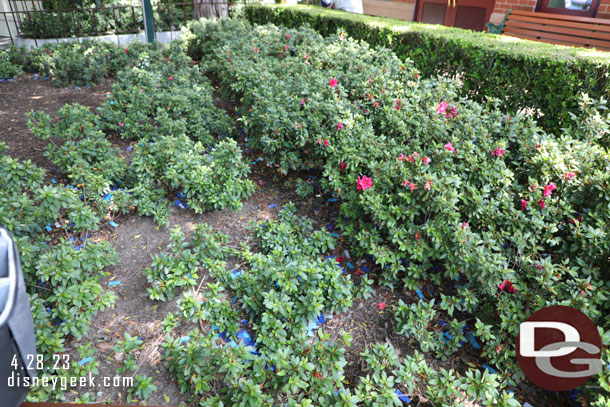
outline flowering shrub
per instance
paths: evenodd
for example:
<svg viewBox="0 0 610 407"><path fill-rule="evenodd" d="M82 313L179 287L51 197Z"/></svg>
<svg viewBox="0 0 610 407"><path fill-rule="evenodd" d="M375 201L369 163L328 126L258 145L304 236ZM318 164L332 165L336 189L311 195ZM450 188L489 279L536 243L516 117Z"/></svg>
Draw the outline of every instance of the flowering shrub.
<svg viewBox="0 0 610 407"><path fill-rule="evenodd" d="M193 23L184 48L193 49L198 44L207 51L203 67L225 81L224 90L244 99L243 122L252 143L283 171L313 167L323 168L322 187L341 197L340 229L362 253L374 257L382 284L401 285L413 290L424 285L451 286L429 303L428 319L435 322L442 310L452 319L457 311L477 315L476 324L465 325L481 343L480 356L500 370L502 379L514 383L523 377L515 362L514 345L519 322L541 307L562 303L582 310L604 330L610 328L602 315L606 312L610 245L605 226L610 220L608 184L607 121L602 114L604 103L582 96L574 124L557 135L546 133L525 112L512 117L502 112L494 99L483 104L459 96L459 83L443 77L422 80L409 61L401 61L385 49L374 49L346 38L341 32L326 39L306 28L288 30L272 26L251 26L240 21ZM429 338L421 321L406 312L403 333L434 342L428 350L445 349L441 338ZM459 343L463 322L451 319L452 337ZM603 389L610 389L604 373L598 377Z"/></svg>

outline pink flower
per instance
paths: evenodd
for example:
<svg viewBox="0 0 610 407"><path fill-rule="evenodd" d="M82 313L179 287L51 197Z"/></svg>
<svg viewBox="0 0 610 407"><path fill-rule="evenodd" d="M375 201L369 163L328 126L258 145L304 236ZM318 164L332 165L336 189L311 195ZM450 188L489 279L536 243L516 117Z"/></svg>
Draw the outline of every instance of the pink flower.
<svg viewBox="0 0 610 407"><path fill-rule="evenodd" d="M358 176L357 183L357 189L361 191L363 191L372 187L372 178L371 178L364 175L362 176Z"/></svg>
<svg viewBox="0 0 610 407"><path fill-rule="evenodd" d="M401 161L406 161L408 159L407 156L406 156L402 153L401 153L398 158L398 161L403 162Z"/></svg>
<svg viewBox="0 0 610 407"><path fill-rule="evenodd" d="M329 85L334 88L335 87L337 86L338 82L335 78L331 78L329 82Z"/></svg>
<svg viewBox="0 0 610 407"><path fill-rule="evenodd" d="M347 164L343 162L340 162L340 171L343 171L347 166Z"/></svg>
<svg viewBox="0 0 610 407"><path fill-rule="evenodd" d="M329 144L329 141L330 140L326 139L324 141L324 145L326 148Z"/></svg>
<svg viewBox="0 0 610 407"><path fill-rule="evenodd" d="M302 98L301 101L301 105L304 105L306 101L306 98Z"/></svg>
<svg viewBox="0 0 610 407"><path fill-rule="evenodd" d="M405 179L404 178L401 184L403 186L407 186L409 187L411 192L413 192L417 187L417 185L408 181Z"/></svg>
<svg viewBox="0 0 610 407"><path fill-rule="evenodd" d="M491 155L497 157L501 157L505 152L505 150L500 148L501 147L497 147L496 150L492 150L491 153Z"/></svg>
<svg viewBox="0 0 610 407"><path fill-rule="evenodd" d="M545 208L546 205L543 199L540 199L538 202L539 205L541 209Z"/></svg>
<svg viewBox="0 0 610 407"><path fill-rule="evenodd" d="M337 126L337 130L343 130L341 129L345 126L344 125L343 123L338 123Z"/></svg>
<svg viewBox="0 0 610 407"><path fill-rule="evenodd" d="M322 144L322 139L320 138L318 139L317 139L316 143L318 144Z"/></svg>
<svg viewBox="0 0 610 407"><path fill-rule="evenodd" d="M394 103L393 107L397 110L400 110L401 106L401 102L400 100L396 100Z"/></svg>
<svg viewBox="0 0 610 407"><path fill-rule="evenodd" d="M446 115L447 118L455 118L457 115L457 108L456 108L453 106L451 106L448 113Z"/></svg>
<svg viewBox="0 0 610 407"><path fill-rule="evenodd" d="M381 310L382 310L386 308L386 306L385 302L381 302L379 303L375 303L375 305L377 305L380 311Z"/></svg>
<svg viewBox="0 0 610 407"><path fill-rule="evenodd" d="M543 269L543 266L539 264L536 264L536 267L541 270Z"/></svg>
<svg viewBox="0 0 610 407"><path fill-rule="evenodd" d="M119 122L118 124L121 128L122 126L123 128L124 124L123 122Z"/></svg>
<svg viewBox="0 0 610 407"><path fill-rule="evenodd" d="M50 55L50 51L51 50L47 49L44 51L49 55Z"/></svg>
<svg viewBox="0 0 610 407"><path fill-rule="evenodd" d="M437 114L445 114L448 107L448 105L446 101L442 101L438 106L436 110L437 112Z"/></svg>
<svg viewBox="0 0 610 407"><path fill-rule="evenodd" d="M522 210L526 210L526 209L528 205L527 201L525 199L521 199L521 208Z"/></svg>
<svg viewBox="0 0 610 407"><path fill-rule="evenodd" d="M124 50L125 54L128 54L128 49L126 49Z"/></svg>
<svg viewBox="0 0 610 407"><path fill-rule="evenodd" d="M445 143L444 148L447 150L451 152L455 152L455 148L453 146L451 142L450 142L446 144Z"/></svg>
<svg viewBox="0 0 610 407"><path fill-rule="evenodd" d="M461 223L463 224L461 225L463 230L466 230L468 227L467 221L466 223L465 221Z"/></svg>
<svg viewBox="0 0 610 407"><path fill-rule="evenodd" d="M287 43L286 48L287 51L290 47Z"/></svg>
<svg viewBox="0 0 610 407"><path fill-rule="evenodd" d="M432 161L431 160L429 157L425 156L422 159L423 164L427 165L428 164Z"/></svg>
<svg viewBox="0 0 610 407"><path fill-rule="evenodd" d="M173 76L169 76L169 79L170 81L174 79Z"/></svg>
<svg viewBox="0 0 610 407"><path fill-rule="evenodd" d="M577 175L573 172L569 172L569 173L563 175L564 180L565 179L571 180Z"/></svg>
<svg viewBox="0 0 610 407"><path fill-rule="evenodd" d="M425 182L424 189L426 190L430 190L431 188L431 181L429 180Z"/></svg>
<svg viewBox="0 0 610 407"><path fill-rule="evenodd" d="M286 39L290 39L291 37L288 33L286 36Z"/></svg>
<svg viewBox="0 0 610 407"><path fill-rule="evenodd" d="M230 61L228 62L232 62L232 58L227 59Z"/></svg>
<svg viewBox="0 0 610 407"><path fill-rule="evenodd" d="M546 186L544 187L543 196L546 197L550 196L553 193L551 192L557 189L557 188L555 184L551 182Z"/></svg>
<svg viewBox="0 0 610 407"><path fill-rule="evenodd" d="M505 291L511 294L515 293L517 291L510 280L505 280L497 287L501 290L499 291Z"/></svg>

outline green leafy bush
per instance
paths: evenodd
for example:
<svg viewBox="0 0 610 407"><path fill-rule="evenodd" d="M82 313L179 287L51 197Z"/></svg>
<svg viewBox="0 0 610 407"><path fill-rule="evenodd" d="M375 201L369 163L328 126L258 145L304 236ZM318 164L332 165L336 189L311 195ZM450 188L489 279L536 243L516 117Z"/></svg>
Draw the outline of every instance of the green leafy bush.
<svg viewBox="0 0 610 407"><path fill-rule="evenodd" d="M457 73L464 85L463 93L483 102L487 96L503 100L503 109L513 112L528 107L541 110L544 115L537 120L546 129L557 131L569 121L568 111L576 108L578 95L584 92L597 99L608 94L610 85L608 74L609 60L606 53L593 51L589 49L560 46L440 26L415 23L392 19L350 14L314 6L297 6L247 5L244 10L245 17L254 23L261 24L272 23L294 28L307 24L324 35L331 35L340 29L353 38L366 41L372 45L390 48L401 58L410 57L423 75L429 77L443 72L452 76Z"/></svg>
<svg viewBox="0 0 610 407"><path fill-rule="evenodd" d="M341 33L325 38L307 28L294 29L250 25L241 21L194 22L183 46L189 50L200 46L208 52L201 66L223 80L223 92L243 99L242 120L250 141L284 172L294 169L319 168L323 174L319 184L340 199L339 225L344 235L357 249L354 254L370 256L379 267L380 283L414 290L426 286L438 287L429 314L417 309L403 311L401 332L427 342L419 345L442 355L459 345L464 327L472 332L482 344L481 356L501 371L501 380L516 384L523 376L514 358L514 342L519 323L535 310L558 303L582 310L604 330L610 328L603 316L610 305L607 297L610 248L605 226L610 220L608 184L609 165L606 102L581 95L571 124L558 134L545 133L528 113L506 114L497 100L480 103L464 97L459 82L445 76L422 79L410 61L401 61L389 51L350 40ZM452 318L447 332L453 337L445 344L427 331L426 320L435 322L441 310L453 318L457 312L478 315L475 326ZM605 391L610 388L604 373L598 379ZM588 397L598 397L585 388Z"/></svg>

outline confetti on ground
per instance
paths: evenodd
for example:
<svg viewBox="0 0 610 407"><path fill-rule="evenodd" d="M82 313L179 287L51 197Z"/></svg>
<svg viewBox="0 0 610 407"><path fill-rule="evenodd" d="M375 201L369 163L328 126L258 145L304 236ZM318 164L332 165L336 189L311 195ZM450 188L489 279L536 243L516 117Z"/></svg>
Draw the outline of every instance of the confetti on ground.
<svg viewBox="0 0 610 407"><path fill-rule="evenodd" d="M387 305L386 304L385 302L381 302L379 303L375 303L379 309L380 310L381 310L385 309Z"/></svg>
<svg viewBox="0 0 610 407"><path fill-rule="evenodd" d="M108 224L113 227L115 227L115 228L119 226L118 224L113 221L110 221Z"/></svg>
<svg viewBox="0 0 610 407"><path fill-rule="evenodd" d="M190 336L185 336L179 339L180 343L182 343L186 342L190 340Z"/></svg>
<svg viewBox="0 0 610 407"><path fill-rule="evenodd" d="M419 289L417 289L415 290L420 299L424 299L424 297L422 293Z"/></svg>
<svg viewBox="0 0 610 407"><path fill-rule="evenodd" d="M399 399L402 401L406 403L410 403L411 401L412 400L398 389L396 389L395 393L397 394Z"/></svg>
<svg viewBox="0 0 610 407"><path fill-rule="evenodd" d="M496 373L495 369L494 369L490 366L484 363L482 365L483 369L484 367L487 371L488 369L488 372L492 374Z"/></svg>
<svg viewBox="0 0 610 407"><path fill-rule="evenodd" d="M111 281L107 284L110 286L116 286L121 284L121 281L119 280L115 281Z"/></svg>
<svg viewBox="0 0 610 407"><path fill-rule="evenodd" d="M79 366L82 366L87 363L91 361L92 359L92 357L88 357L84 359L83 359L80 361L78 363Z"/></svg>
<svg viewBox="0 0 610 407"><path fill-rule="evenodd" d="M52 231L52 229L50 225L51 224L49 224L45 226L45 229L48 231Z"/></svg>
<svg viewBox="0 0 610 407"><path fill-rule="evenodd" d="M274 208L278 205L274 203L275 204L272 204L268 205L268 208Z"/></svg>

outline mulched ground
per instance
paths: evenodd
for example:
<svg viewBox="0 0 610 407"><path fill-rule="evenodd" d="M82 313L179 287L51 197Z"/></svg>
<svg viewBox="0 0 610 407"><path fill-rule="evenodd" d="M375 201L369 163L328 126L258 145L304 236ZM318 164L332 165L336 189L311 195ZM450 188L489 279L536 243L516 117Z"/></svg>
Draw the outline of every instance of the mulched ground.
<svg viewBox="0 0 610 407"><path fill-rule="evenodd" d="M287 178L260 163L254 169L250 178L259 186L254 195L246 201L240 211L224 210L198 215L189 210L173 209L170 219L170 228L158 227L151 219L134 215L122 216L115 220L120 226L101 231L98 237L109 238L119 255L119 264L107 269L108 275L103 282L120 281L119 285L109 287L119 296L114 307L98 314L95 318L86 338L68 345L68 351L76 358L76 345L91 342L97 347L96 357L101 363L99 376L115 376L123 357L110 349L127 332L141 337L145 347L139 356L140 368L137 374L150 376L158 388L146 402L152 405L190 405L186 397L180 394L173 376L160 360L162 350L159 345L163 340L161 324L166 314L176 310L176 300L167 302L152 302L146 294L147 284L142 272L151 262L153 256L165 248L169 240L169 229L179 225L187 235L199 223L207 223L228 236L233 245L251 240L245 227L250 220L264 220L276 216L279 209L289 201L295 202L299 215L309 217L317 227L325 227L336 215L338 207L319 196L304 200L294 194L293 177ZM22 160L29 159L47 170L53 165L41 155L47 143L33 137L27 128L25 113L31 110L44 110L51 115L64 104L77 102L92 107L99 105L110 89L111 81L106 81L94 87L76 88L57 88L50 82L28 76L12 82L0 83L0 140L9 146L9 154ZM355 302L352 308L328 320L322 328L336 338L341 330L350 331L353 336L352 347L346 350L347 365L345 371L348 386L353 387L358 383L364 367L359 355L367 345L378 342L391 343L401 355L413 354L413 345L406 338L395 333L396 323L391 311L400 298L407 304L418 300L416 293L397 289L393 291L378 286L371 298ZM90 391L98 402L107 401L118 403L126 402L126 389L118 388L77 389L78 396ZM567 404L549 399L547 394L527 385L522 392L534 407L561 406ZM469 354L459 352L444 363L430 357L427 363L437 368L441 366L462 371L469 360ZM232 112L234 103L217 99L217 105ZM422 407L431 405L423 399L416 404ZM61 179L62 175L50 170L50 175ZM383 311L376 304L382 302L388 305ZM202 275L204 286L210 276ZM68 394L68 401L73 400L76 394ZM257 155L249 155L247 159L255 160ZM270 209L269 204L278 204Z"/></svg>

